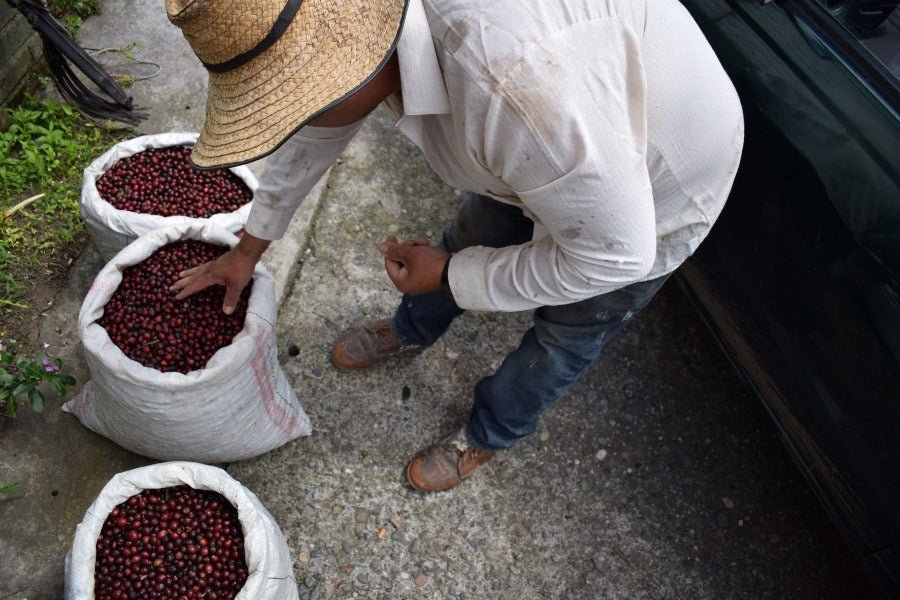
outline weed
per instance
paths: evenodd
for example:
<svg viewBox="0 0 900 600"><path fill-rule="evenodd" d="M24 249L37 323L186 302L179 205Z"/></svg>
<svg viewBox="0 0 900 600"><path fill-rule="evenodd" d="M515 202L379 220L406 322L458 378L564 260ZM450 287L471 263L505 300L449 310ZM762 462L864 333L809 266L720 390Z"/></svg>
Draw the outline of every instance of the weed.
<svg viewBox="0 0 900 600"><path fill-rule="evenodd" d="M27 398L30 406L36 412L41 412L44 407L44 396L38 387L43 381L60 397L64 397L68 387L77 383L73 377L61 371L62 363L61 359L54 359L43 353L34 358L16 355L0 341L0 417L15 418L17 413L19 398Z"/></svg>
<svg viewBox="0 0 900 600"><path fill-rule="evenodd" d="M83 19L99 12L99 0L51 0L49 7L52 13L57 19L61 20L71 34L75 36L83 23Z"/></svg>
<svg viewBox="0 0 900 600"><path fill-rule="evenodd" d="M99 12L99 0L52 0L52 8L56 14L61 14L70 13L75 14L81 17L86 17L95 14Z"/></svg>
<svg viewBox="0 0 900 600"><path fill-rule="evenodd" d="M110 131L85 120L71 106L27 96L22 105L8 111L10 125L7 131L0 134L0 256L0 316L6 314L27 291L17 274L41 270L46 273L50 265L44 262L53 251L74 241L82 230L78 199L82 171L91 160L109 146L112 139ZM14 209L21 199L44 192L43 197L21 208Z"/></svg>
<svg viewBox="0 0 900 600"><path fill-rule="evenodd" d="M118 75L113 75L114 81L120 86L124 88L128 87L134 84L138 79L134 76L129 74L122 74Z"/></svg>
<svg viewBox="0 0 900 600"><path fill-rule="evenodd" d="M74 36L78 31L83 24L82 18L76 14L66 14L63 19L67 30Z"/></svg>
<svg viewBox="0 0 900 600"><path fill-rule="evenodd" d="M17 483L15 484L11 484L0 487L0 495L6 495L18 492L21 488L21 484Z"/></svg>

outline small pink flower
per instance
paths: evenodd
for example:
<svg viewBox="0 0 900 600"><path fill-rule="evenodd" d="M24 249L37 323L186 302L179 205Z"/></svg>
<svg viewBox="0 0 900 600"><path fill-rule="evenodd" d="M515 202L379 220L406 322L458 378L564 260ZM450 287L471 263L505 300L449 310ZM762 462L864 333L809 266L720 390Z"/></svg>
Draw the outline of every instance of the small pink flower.
<svg viewBox="0 0 900 600"><path fill-rule="evenodd" d="M49 358L42 359L42 363L44 367L45 372L52 373L60 370L59 366L51 362Z"/></svg>

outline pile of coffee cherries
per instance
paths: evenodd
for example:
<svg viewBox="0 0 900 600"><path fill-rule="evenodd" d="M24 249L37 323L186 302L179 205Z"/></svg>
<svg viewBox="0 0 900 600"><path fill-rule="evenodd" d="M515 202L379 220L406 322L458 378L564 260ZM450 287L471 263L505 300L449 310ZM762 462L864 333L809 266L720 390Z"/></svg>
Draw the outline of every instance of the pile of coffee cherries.
<svg viewBox="0 0 900 600"><path fill-rule="evenodd" d="M148 149L131 156L120 159L97 180L96 187L102 198L118 209L132 212L165 216L180 215L199 218L208 218L215 214L234 211L252 200L252 192L242 180L228 169L198 171L189 162L190 147L173 146L164 148Z"/></svg>
<svg viewBox="0 0 900 600"><path fill-rule="evenodd" d="M136 599L173 600L200 598L212 600L233 599L246 582L248 571L244 556L244 540L236 508L225 498L216 492L194 489L186 485L144 491L114 508L104 523L96 544L95 583L95 599L102 600Z"/></svg>
<svg viewBox="0 0 900 600"><path fill-rule="evenodd" d="M105 306L103 316L97 321L125 355L143 365L164 372L188 372L203 368L216 351L230 344L243 327L253 281L246 286L233 313L227 316L222 310L225 288L219 285L209 287L183 300L175 300L175 294L168 289L179 277L180 272L215 259L227 251L226 247L193 240L172 243L162 247L141 263L124 269L121 283Z"/></svg>

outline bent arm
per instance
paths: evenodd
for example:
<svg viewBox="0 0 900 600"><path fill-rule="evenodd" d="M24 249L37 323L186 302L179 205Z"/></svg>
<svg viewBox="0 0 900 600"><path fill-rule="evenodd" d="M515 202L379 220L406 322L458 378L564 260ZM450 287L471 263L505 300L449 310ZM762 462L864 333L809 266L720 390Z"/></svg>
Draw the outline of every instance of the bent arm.
<svg viewBox="0 0 900 600"><path fill-rule="evenodd" d="M450 288L459 306L470 309L511 311L571 303L615 290L647 277L655 262L657 237L655 205L647 165L646 84L642 60L640 34L617 19L595 23L589 30L575 29L553 45L534 43L523 48L523 58L512 65L491 91L485 112L483 158L485 168L504 182L547 231L547 236L522 245L502 248L468 248L452 256L449 268ZM591 49L589 58L582 55L585 48Z"/></svg>
<svg viewBox="0 0 900 600"><path fill-rule="evenodd" d="M450 289L461 308L497 311L517 311L548 305L566 304L610 292L643 279L650 272L656 257L655 213L650 183L644 164L635 164L634 173L610 175L600 171L597 165L584 164L574 171L551 183L534 190L518 193L519 197L547 230L547 236L522 245L499 248L466 248L452 257L449 268Z"/></svg>
<svg viewBox="0 0 900 600"><path fill-rule="evenodd" d="M283 236L295 211L322 176L336 160L363 124L364 119L343 127L304 127L297 132L267 159L245 228L246 232L257 238L271 241L279 239Z"/></svg>

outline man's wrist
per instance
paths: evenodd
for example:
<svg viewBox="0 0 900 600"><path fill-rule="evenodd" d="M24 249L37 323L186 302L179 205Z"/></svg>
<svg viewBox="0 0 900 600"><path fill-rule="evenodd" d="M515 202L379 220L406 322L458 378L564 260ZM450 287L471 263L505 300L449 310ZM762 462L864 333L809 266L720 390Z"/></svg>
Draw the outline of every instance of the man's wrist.
<svg viewBox="0 0 900 600"><path fill-rule="evenodd" d="M245 231L244 234L235 249L237 253L244 257L254 261L259 261L263 254L271 243L271 241L253 236Z"/></svg>

